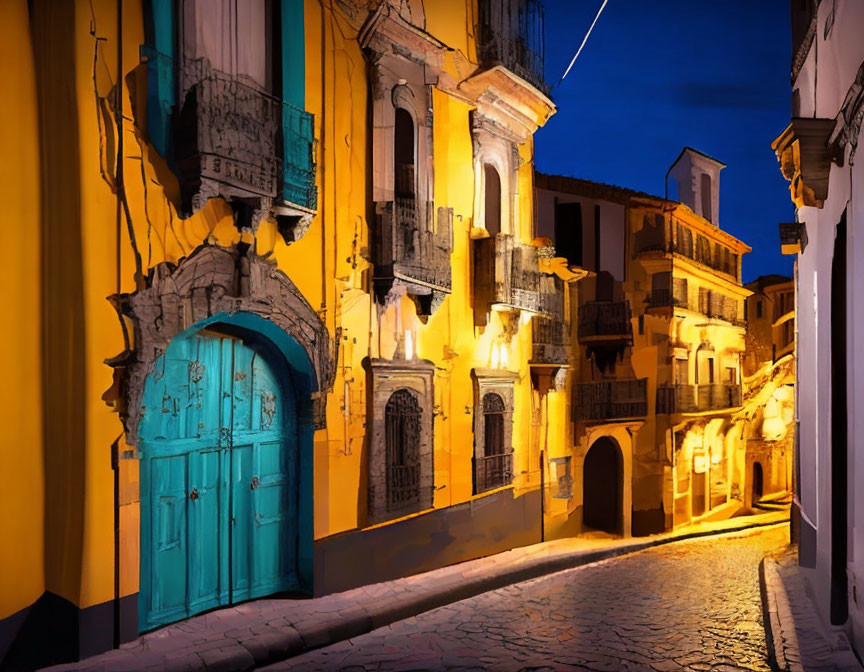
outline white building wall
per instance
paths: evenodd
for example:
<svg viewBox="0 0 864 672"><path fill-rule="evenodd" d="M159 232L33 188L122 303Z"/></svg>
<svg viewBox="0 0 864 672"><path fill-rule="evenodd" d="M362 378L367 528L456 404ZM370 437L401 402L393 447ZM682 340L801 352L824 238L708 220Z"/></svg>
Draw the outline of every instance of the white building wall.
<svg viewBox="0 0 864 672"><path fill-rule="evenodd" d="M828 196L822 208L806 207L798 209L798 219L806 224L808 244L798 259L797 307L798 333L798 380L805 384L798 385L799 451L800 478L797 496L802 512L801 561L806 564L815 555L815 567L805 571L812 584L822 616L828 620L830 606L831 524L831 385L831 279L836 228L845 209L847 213L847 352L840 355L848 372L848 546L847 561L849 621L846 625L858 653L864 652L864 544L864 529L854 523L864 520L864 349L856 345L864 342L864 266L864 146L855 166L849 164L851 146L847 146L842 168L835 162L830 167ZM864 20L864 3L859 0L825 0L819 4L815 40L794 83L800 105L793 116L836 119L864 59L864 40L859 39ZM834 11L833 24L826 36L826 23ZM815 530L815 539L807 539L807 527Z"/></svg>

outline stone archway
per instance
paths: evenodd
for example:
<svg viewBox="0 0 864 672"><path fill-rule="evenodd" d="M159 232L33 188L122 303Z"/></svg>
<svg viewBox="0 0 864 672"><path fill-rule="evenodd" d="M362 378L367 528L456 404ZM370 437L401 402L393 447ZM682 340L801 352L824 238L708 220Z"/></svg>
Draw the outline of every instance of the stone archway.
<svg viewBox="0 0 864 672"><path fill-rule="evenodd" d="M338 341L331 338L324 323L287 275L243 245L228 247L202 245L178 264L162 263L151 269L146 288L133 294L110 297L123 320L130 318L134 326L134 341L130 340L124 353L108 362L116 369L115 380L121 380L120 391L105 396L118 403L126 434L126 444L137 446L144 383L155 362L167 349L174 338L194 326L244 313L263 318L279 331L290 336L305 353L311 365L306 383L310 391L310 404L300 409L299 421L319 429L324 427L326 419L324 405L326 392L332 387Z"/></svg>
<svg viewBox="0 0 864 672"><path fill-rule="evenodd" d="M623 509L624 480L623 475L623 455L617 440L604 435L596 440L586 454L583 470L583 528L599 530L615 534L622 534L624 526Z"/></svg>

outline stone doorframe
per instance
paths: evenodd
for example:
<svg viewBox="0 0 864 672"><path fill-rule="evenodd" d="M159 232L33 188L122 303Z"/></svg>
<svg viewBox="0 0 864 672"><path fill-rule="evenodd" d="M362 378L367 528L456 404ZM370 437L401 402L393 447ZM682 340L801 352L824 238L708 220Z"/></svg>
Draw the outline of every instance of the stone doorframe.
<svg viewBox="0 0 864 672"><path fill-rule="evenodd" d="M644 424L643 420L633 422L624 422L587 426L574 448L574 462L573 466L574 480L578 485L574 484L573 493L578 498L577 506L583 506L582 497L582 486L584 475L584 463L588 452L595 442L602 437L609 437L617 443L622 455L622 481L623 485L622 498L622 536L628 538L632 536L632 521L633 495L632 490L633 468L633 455L636 433Z"/></svg>
<svg viewBox="0 0 864 672"><path fill-rule="evenodd" d="M427 360L416 359L408 360L367 359L363 362L367 369L368 383L367 440L368 452L368 475L367 524L371 525L431 508L433 504L434 478L434 437L433 433L434 403L434 364ZM404 388L416 397L421 412L420 443L419 448L420 470L420 498L418 505L398 510L388 510L387 503L386 472L386 421L385 414L387 403L393 393Z"/></svg>
<svg viewBox="0 0 864 672"><path fill-rule="evenodd" d="M313 380L308 381L312 399L298 409L298 422L320 429L326 425L325 404L327 391L332 387L339 339L332 339L323 322L285 273L260 258L246 245L223 247L204 244L176 265L163 262L152 269L147 280L147 287L135 293L110 297L121 318L127 344L124 353L106 362L115 367L115 383L103 398L117 407L123 421L128 445L137 446L139 425L143 409L141 404L145 380L157 360L175 337L196 324L219 317L248 313L264 318L295 339L303 349L311 364ZM131 321L135 339L130 338L127 320ZM123 457L137 458L136 451L127 452Z"/></svg>
<svg viewBox="0 0 864 672"><path fill-rule="evenodd" d="M483 408L483 397L490 392L499 395L503 401L505 408L503 428L503 443L504 453L514 453L512 436L513 432L513 416L515 405L515 383L519 377L518 373L500 369L475 368L471 371L474 393L474 408L473 419L474 441L474 458L476 466L478 460L484 457L485 451L485 428Z"/></svg>

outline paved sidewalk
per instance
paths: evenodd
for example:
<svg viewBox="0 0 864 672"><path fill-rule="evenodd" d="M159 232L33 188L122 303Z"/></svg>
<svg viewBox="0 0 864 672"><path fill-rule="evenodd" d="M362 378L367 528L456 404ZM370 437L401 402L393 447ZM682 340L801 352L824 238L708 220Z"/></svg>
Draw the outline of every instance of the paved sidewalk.
<svg viewBox="0 0 864 672"><path fill-rule="evenodd" d="M765 621L769 652L777 669L783 672L859 672L864 670L857 659L842 628L828 625L824 623L811 599L808 585L797 564L797 549L792 547L780 556L764 558L760 572L763 588L763 601L766 613Z"/></svg>
<svg viewBox="0 0 864 672"><path fill-rule="evenodd" d="M664 534L634 539L597 539L571 538L538 544L396 580L367 586L315 599L267 599L250 602L200 615L150 633L120 648L75 664L56 666L50 670L76 670L124 672L154 670L182 671L203 670L244 670L284 660L307 651L336 643L421 613L498 588L566 569L633 552L677 540L788 522L788 510L757 515L691 525Z"/></svg>

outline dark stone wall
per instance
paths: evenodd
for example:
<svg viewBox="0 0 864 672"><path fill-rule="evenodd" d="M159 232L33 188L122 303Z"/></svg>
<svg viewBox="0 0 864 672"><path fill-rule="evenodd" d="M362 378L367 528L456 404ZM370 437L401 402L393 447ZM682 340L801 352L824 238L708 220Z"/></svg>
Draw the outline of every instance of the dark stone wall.
<svg viewBox="0 0 864 672"><path fill-rule="evenodd" d="M493 554L540 541L541 509L540 493L537 489L514 498L512 490L505 490L484 497L388 525L364 531L353 531L319 540L315 544L314 594L318 596L346 590L363 585L390 580Z"/></svg>
<svg viewBox="0 0 864 672"><path fill-rule="evenodd" d="M661 506L655 509L639 510L633 509L632 513L631 528L631 532L632 536L645 536L664 532L667 528L667 522L664 508Z"/></svg>
<svg viewBox="0 0 864 672"><path fill-rule="evenodd" d="M4 672L21 672L39 669L43 667L78 660L104 652L115 646L115 625L120 625L119 642L127 642L137 637L137 594L122 597L117 603L111 601L81 609L69 601L51 592L45 592L35 604L0 621L0 669Z"/></svg>

